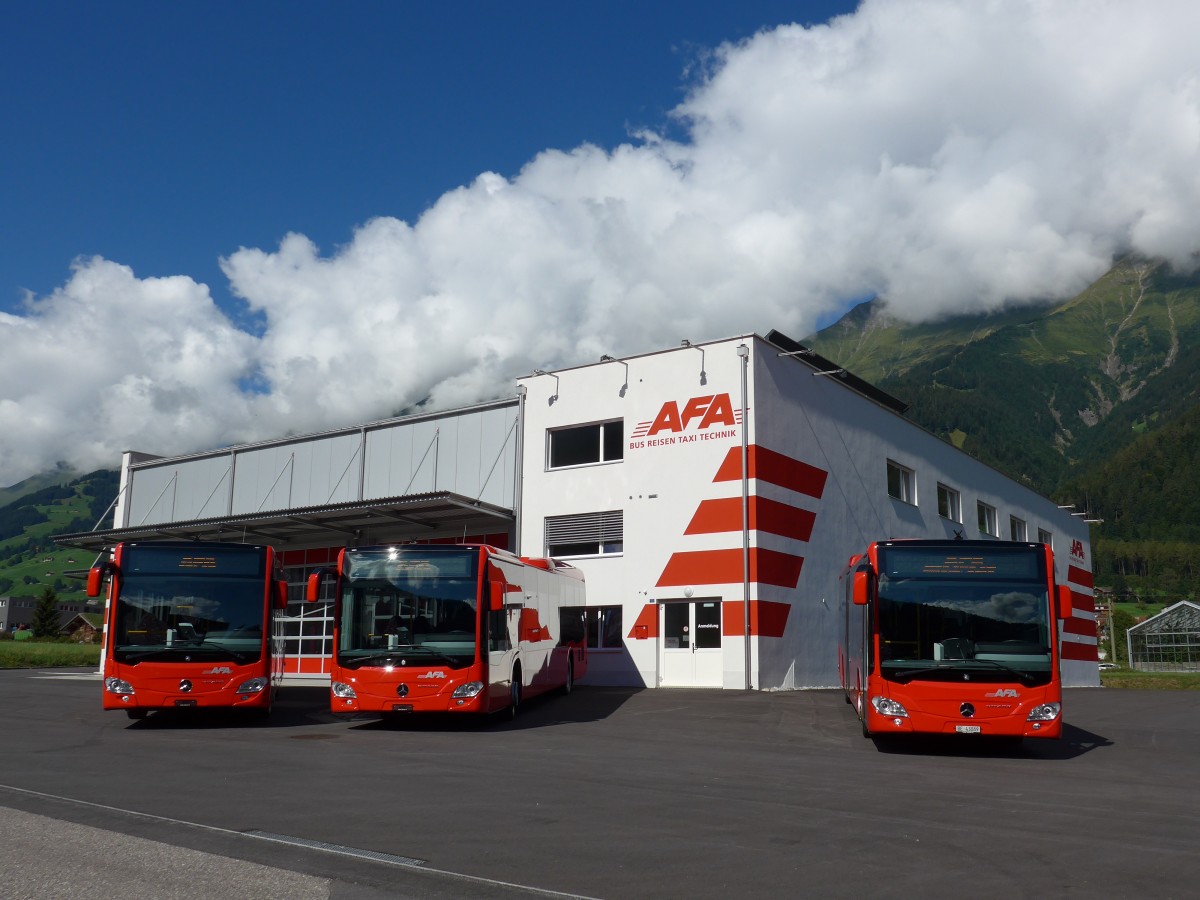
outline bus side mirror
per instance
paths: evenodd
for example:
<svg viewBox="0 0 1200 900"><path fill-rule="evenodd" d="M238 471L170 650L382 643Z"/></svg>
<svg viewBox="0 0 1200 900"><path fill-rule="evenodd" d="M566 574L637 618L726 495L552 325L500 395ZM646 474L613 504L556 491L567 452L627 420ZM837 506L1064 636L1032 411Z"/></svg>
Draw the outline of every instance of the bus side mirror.
<svg viewBox="0 0 1200 900"><path fill-rule="evenodd" d="M854 605L864 606L868 604L870 583L870 572L866 570L857 570L853 574L852 598Z"/></svg>
<svg viewBox="0 0 1200 900"><path fill-rule="evenodd" d="M275 581L276 594L274 600L274 605L276 610L286 610L288 603L288 586L286 581Z"/></svg>
<svg viewBox="0 0 1200 900"><path fill-rule="evenodd" d="M1070 619L1073 615L1073 607L1070 587L1065 585L1061 585L1057 587L1058 593L1058 615L1060 619Z"/></svg>
<svg viewBox="0 0 1200 900"><path fill-rule="evenodd" d="M308 577L306 589L306 602L313 603L319 599L321 582L327 571L326 569L321 568L312 572Z"/></svg>
<svg viewBox="0 0 1200 900"><path fill-rule="evenodd" d="M493 612L501 611L505 608L506 590L506 586L505 582L497 581L489 581L489 610Z"/></svg>
<svg viewBox="0 0 1200 900"><path fill-rule="evenodd" d="M99 597L105 570L105 567L95 567L90 569L87 578L87 596L92 597Z"/></svg>

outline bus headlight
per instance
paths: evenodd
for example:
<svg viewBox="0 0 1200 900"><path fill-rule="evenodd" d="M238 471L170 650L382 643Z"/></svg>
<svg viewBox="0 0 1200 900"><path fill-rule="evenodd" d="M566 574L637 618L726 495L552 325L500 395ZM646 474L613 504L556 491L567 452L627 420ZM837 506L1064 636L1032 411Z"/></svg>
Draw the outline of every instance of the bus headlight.
<svg viewBox="0 0 1200 900"><path fill-rule="evenodd" d="M264 677L255 677L244 682L237 688L236 693L243 694L252 694L262 692L268 685L268 679Z"/></svg>
<svg viewBox="0 0 1200 900"><path fill-rule="evenodd" d="M135 693L134 689L130 683L121 679L114 677L107 677L104 682L106 690L111 693L121 695L131 695Z"/></svg>
<svg viewBox="0 0 1200 900"><path fill-rule="evenodd" d="M875 710L882 715L889 717L908 717L908 713L902 704L890 698L878 696L873 696L870 701Z"/></svg>
<svg viewBox="0 0 1200 900"><path fill-rule="evenodd" d="M355 691L350 685L336 681L332 681L331 686L332 693L336 697L346 699L355 699L356 695Z"/></svg>
<svg viewBox="0 0 1200 900"><path fill-rule="evenodd" d="M1038 705L1032 708L1027 717L1027 721L1036 722L1051 721L1057 718L1061 712L1061 704L1056 702L1051 702Z"/></svg>
<svg viewBox="0 0 1200 900"><path fill-rule="evenodd" d="M454 689L452 696L454 698L473 698L480 694L484 687L484 683L480 681L466 682Z"/></svg>

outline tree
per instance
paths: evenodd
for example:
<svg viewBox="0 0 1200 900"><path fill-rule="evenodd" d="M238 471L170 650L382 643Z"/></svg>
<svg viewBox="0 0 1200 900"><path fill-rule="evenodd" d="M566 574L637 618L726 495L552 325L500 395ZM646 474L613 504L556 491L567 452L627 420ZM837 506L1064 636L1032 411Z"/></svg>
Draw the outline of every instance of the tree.
<svg viewBox="0 0 1200 900"><path fill-rule="evenodd" d="M1129 628L1137 623L1134 617L1127 611L1120 609L1114 609L1112 616L1112 620L1109 627L1114 631L1116 656L1113 661L1127 666L1129 665L1127 641L1126 636Z"/></svg>
<svg viewBox="0 0 1200 900"><path fill-rule="evenodd" d="M58 596L52 588L46 587L38 599L34 614L33 625L33 638L52 638L58 636L60 617L58 607Z"/></svg>

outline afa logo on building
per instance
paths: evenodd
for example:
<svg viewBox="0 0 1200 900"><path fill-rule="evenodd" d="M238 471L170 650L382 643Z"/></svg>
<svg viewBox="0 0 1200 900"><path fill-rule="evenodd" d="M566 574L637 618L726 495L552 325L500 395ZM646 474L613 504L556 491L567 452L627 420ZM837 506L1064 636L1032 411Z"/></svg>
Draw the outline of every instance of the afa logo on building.
<svg viewBox="0 0 1200 900"><path fill-rule="evenodd" d="M685 444L702 440L726 439L738 436L737 426L741 424L741 410L735 408L728 393L689 398L685 403L673 400L666 401L652 420L640 422L631 434L629 448L633 450L649 447Z"/></svg>

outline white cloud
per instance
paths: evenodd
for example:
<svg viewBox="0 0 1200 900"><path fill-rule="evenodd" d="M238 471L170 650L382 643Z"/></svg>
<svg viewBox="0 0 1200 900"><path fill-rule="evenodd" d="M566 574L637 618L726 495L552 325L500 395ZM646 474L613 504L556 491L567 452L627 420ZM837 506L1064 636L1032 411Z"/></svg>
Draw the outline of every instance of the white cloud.
<svg viewBox="0 0 1200 900"><path fill-rule="evenodd" d="M1200 244L1200 68L1194 48L1200 5L1169 2L966 0L867 0L856 13L812 29L785 25L715 51L707 74L676 112L688 135L682 142L649 133L611 151L592 146L544 151L511 180L489 173L443 196L414 224L383 216L361 225L347 245L326 257L302 234L287 235L273 252L244 247L221 262L233 289L266 324L260 337L237 330L191 278L140 279L114 261L82 260L64 287L29 304L21 316L0 315L0 340L9 351L0 361L0 484L63 461L78 468L115 466L124 448L171 453L369 420L421 401L448 407L511 392L513 376L532 370L772 327L801 337L848 299L879 292L899 315L918 318L1077 293L1128 249L1192 267Z"/></svg>

